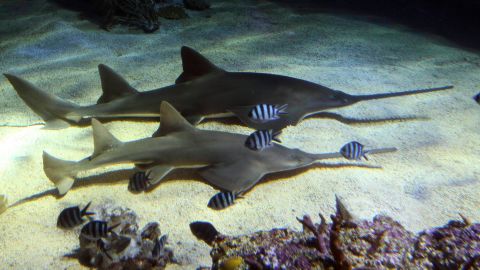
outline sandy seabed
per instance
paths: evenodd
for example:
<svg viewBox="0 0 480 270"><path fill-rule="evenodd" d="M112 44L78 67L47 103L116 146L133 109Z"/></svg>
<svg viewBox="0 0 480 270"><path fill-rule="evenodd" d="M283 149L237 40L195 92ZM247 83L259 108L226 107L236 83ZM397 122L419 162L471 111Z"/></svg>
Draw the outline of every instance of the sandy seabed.
<svg viewBox="0 0 480 270"><path fill-rule="evenodd" d="M94 151L90 127L74 127L58 131L41 130L41 126L0 128L0 194L8 194L10 204L33 195L31 200L10 209L0 216L0 259L2 267L16 269L81 269L77 261L61 257L78 246L78 235L55 228L57 216L64 207L75 205L112 203L134 209L140 218L140 227L151 221L160 221L162 232L170 234L168 244L181 264L168 269L193 269L201 265L210 265L209 247L190 234L188 223L198 220L211 221L222 233L242 234L279 227L302 228L295 218L304 214L333 213L334 195L339 194L357 217L368 218L380 213L392 216L413 232L440 225L462 214L476 221L480 221L480 107L471 99L480 89L480 57L478 53L459 48L439 37L416 32L404 26L380 23L370 18L337 15L305 10L301 12L266 1L212 1L212 9L202 12L190 12L191 18L179 21L162 21L161 29L151 35L119 26L107 33L88 21L79 19L75 12L59 9L47 1L25 1L7 0L0 7L0 71L19 75L47 91L78 104L93 104L101 94L97 64L105 63L120 73L138 90L148 90L172 84L181 71L179 51L182 45L192 46L225 70L275 73L304 79L352 94L380 93L453 84L455 90L366 102L334 111L348 117L375 118L417 115L430 119L367 125L347 125L333 120L311 119L284 130L282 137L284 145L314 152L335 152L348 141L357 140L371 147L397 147L399 152L372 156L367 164L380 165L384 169L346 168L314 168L296 175L281 175L257 186L233 207L219 212L207 208L207 202L217 191L199 180L191 171L175 172L152 192L135 195L126 190L131 167L114 167L121 171L90 177L61 199L54 196L53 185L43 173L41 155L44 150L62 159L79 160ZM28 125L42 121L21 100L3 76L0 80L0 109L2 125ZM118 139L126 141L150 136L159 127L157 122L116 121L105 124ZM208 121L198 127L247 134L252 130L236 125ZM113 170L97 170L94 175Z"/></svg>

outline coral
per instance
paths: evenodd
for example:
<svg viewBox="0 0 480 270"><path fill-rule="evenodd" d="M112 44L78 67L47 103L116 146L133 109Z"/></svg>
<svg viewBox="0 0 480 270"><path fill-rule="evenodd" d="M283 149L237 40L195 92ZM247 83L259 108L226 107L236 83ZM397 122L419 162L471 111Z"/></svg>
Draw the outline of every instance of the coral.
<svg viewBox="0 0 480 270"><path fill-rule="evenodd" d="M107 222L109 226L115 227L109 235L99 241L92 241L80 234L80 248L67 256L78 258L81 264L90 267L102 269L164 269L167 264L174 262L172 249L162 247L158 253L153 252L157 240L161 235L158 223L154 222L149 223L140 231L137 222L137 215L131 210L127 208L117 207L110 205L106 205L94 209L95 215L94 219Z"/></svg>
<svg viewBox="0 0 480 270"><path fill-rule="evenodd" d="M417 239L415 245L414 260L418 265L422 265L423 269L480 269L480 223L473 224L462 216L463 221L450 221L446 226L435 228L422 232Z"/></svg>
<svg viewBox="0 0 480 270"><path fill-rule="evenodd" d="M277 229L257 232L250 235L236 236L226 236L219 233L214 237L210 237L212 249L211 254L213 262L212 269L220 269L232 258L243 258L244 265L237 269L341 269L466 269L480 269L480 223L473 224L465 218L461 221L450 221L446 226L427 230L416 235L408 231L400 224L389 217L380 215L375 217L371 220L357 220L350 214L341 201L337 197L337 211L331 218L332 222L327 224L326 219L320 214L320 224L314 224L308 214L298 221L305 227L302 232L293 231L289 229ZM202 223L203 228L207 228L206 223Z"/></svg>

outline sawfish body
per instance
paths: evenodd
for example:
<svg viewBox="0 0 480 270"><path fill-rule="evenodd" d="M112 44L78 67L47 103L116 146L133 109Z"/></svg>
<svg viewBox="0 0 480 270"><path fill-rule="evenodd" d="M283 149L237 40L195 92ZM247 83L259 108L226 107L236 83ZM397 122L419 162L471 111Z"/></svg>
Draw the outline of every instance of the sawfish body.
<svg viewBox="0 0 480 270"><path fill-rule="evenodd" d="M316 154L308 153L298 149L292 149L276 144L261 151L254 151L245 146L246 135L234 134L225 132L201 130L196 128L189 123L168 102L162 102L161 109L161 125L153 137L129 142L120 142L101 124L96 119L92 119L92 124L94 140L94 152L91 156L77 162L58 159L44 152L43 159L44 171L47 176L56 186L60 194L64 194L71 188L78 173L110 165L126 163L132 163L146 172L150 179L150 184L155 184L162 180L171 170L179 168L196 168L200 174L205 180L224 191L241 192L250 188L260 180L266 174L296 169L310 165L322 159L337 158L343 158L340 152ZM396 151L394 147L369 150L369 154Z"/></svg>
<svg viewBox="0 0 480 270"><path fill-rule="evenodd" d="M103 94L95 105L85 106L80 106L51 95L41 90L25 80L13 75L5 74L19 95L46 123L46 127L52 129L63 128L87 118L150 117L159 117L158 106L163 101L169 102L191 123L196 125L206 118L216 118L234 116L238 117L244 124L255 129L267 129L280 130L289 125L295 125L305 117L329 109L347 106L361 101L438 91L452 88L452 86L389 93L366 95L351 95L314 83L290 77L272 74L240 72L228 72L216 66L197 52L187 47L182 47L181 51L183 67L183 72L173 85L149 91L140 92L135 89L121 76L105 65L99 65L99 70L102 86ZM257 104L288 105L288 109L286 113L276 120L261 122L252 121L248 114Z"/></svg>

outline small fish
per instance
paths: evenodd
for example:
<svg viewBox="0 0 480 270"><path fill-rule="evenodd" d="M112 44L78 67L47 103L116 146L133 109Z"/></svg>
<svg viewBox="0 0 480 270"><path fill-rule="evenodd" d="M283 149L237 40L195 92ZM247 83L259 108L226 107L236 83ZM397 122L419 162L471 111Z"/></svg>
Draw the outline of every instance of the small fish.
<svg viewBox="0 0 480 270"><path fill-rule="evenodd" d="M475 100L479 105L480 103L480 93L479 93L472 98Z"/></svg>
<svg viewBox="0 0 480 270"><path fill-rule="evenodd" d="M87 216L93 215L95 214L91 212L87 212L88 207L90 206L91 202L89 202L81 211L78 206L66 208L59 214L57 221L57 226L61 228L66 228L64 229L72 228L83 223L84 221L82 217Z"/></svg>
<svg viewBox="0 0 480 270"><path fill-rule="evenodd" d="M219 192L210 199L208 203L208 207L213 209L216 210L221 210L226 208L234 204L236 198L240 198L237 194L230 192Z"/></svg>
<svg viewBox="0 0 480 270"><path fill-rule="evenodd" d="M265 104L259 104L254 107L248 114L249 118L253 121L255 122L264 123L269 121L273 121L279 119L281 114L287 114L286 110L288 106L288 104L279 105Z"/></svg>
<svg viewBox="0 0 480 270"><path fill-rule="evenodd" d="M152 257L156 258L160 256L164 249L166 242L168 238L168 235L164 235L161 237L156 239L154 247L152 251Z"/></svg>
<svg viewBox="0 0 480 270"><path fill-rule="evenodd" d="M141 171L137 172L135 172L131 177L129 181L128 188L129 191L134 192L141 192L146 190L146 189L149 185L149 179L145 172Z"/></svg>
<svg viewBox="0 0 480 270"><path fill-rule="evenodd" d="M95 220L91 221L82 227L81 231L81 235L90 240L98 240L98 239L107 237L109 232L112 232L113 229L119 225L120 225L120 223L111 227L108 227L107 222Z"/></svg>
<svg viewBox="0 0 480 270"><path fill-rule="evenodd" d="M364 147L365 146L359 143L360 142L352 141L343 146L340 150L340 152L344 158L351 160L360 160L363 156L367 161L368 159L365 153L369 153L363 149Z"/></svg>
<svg viewBox="0 0 480 270"><path fill-rule="evenodd" d="M271 142L274 141L281 143L280 139L278 137L281 133L281 131L273 132L273 130L258 130L249 135L249 136L246 140L245 145L249 148L253 150L262 150L266 148L270 147L274 144Z"/></svg>
<svg viewBox="0 0 480 270"><path fill-rule="evenodd" d="M189 226L191 231L194 236L210 245L212 245L215 238L220 234L211 223L207 222L195 221L197 222L191 222Z"/></svg>

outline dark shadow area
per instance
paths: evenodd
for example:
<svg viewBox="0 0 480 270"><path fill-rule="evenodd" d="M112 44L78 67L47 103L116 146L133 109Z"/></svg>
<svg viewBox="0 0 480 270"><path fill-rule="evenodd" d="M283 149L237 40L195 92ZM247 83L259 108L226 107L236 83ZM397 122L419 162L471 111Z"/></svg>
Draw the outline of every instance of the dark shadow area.
<svg viewBox="0 0 480 270"><path fill-rule="evenodd" d="M383 25L388 24L393 22L403 24L418 30L440 35L455 43L468 48L475 49L480 49L480 1L476 0L394 0L387 1L381 0L270 0L270 1L290 8L300 14L316 13L320 12L354 16L375 16L379 18L368 18L369 21Z"/></svg>
<svg viewBox="0 0 480 270"><path fill-rule="evenodd" d="M86 0L73 1L69 0L47 0L61 8L70 10L78 13L78 18L82 20L87 20L93 23L93 24L101 26L105 24L105 15L107 14L102 14L100 8L101 10L101 4L94 4L92 1ZM98 1L101 2L103 1Z"/></svg>

